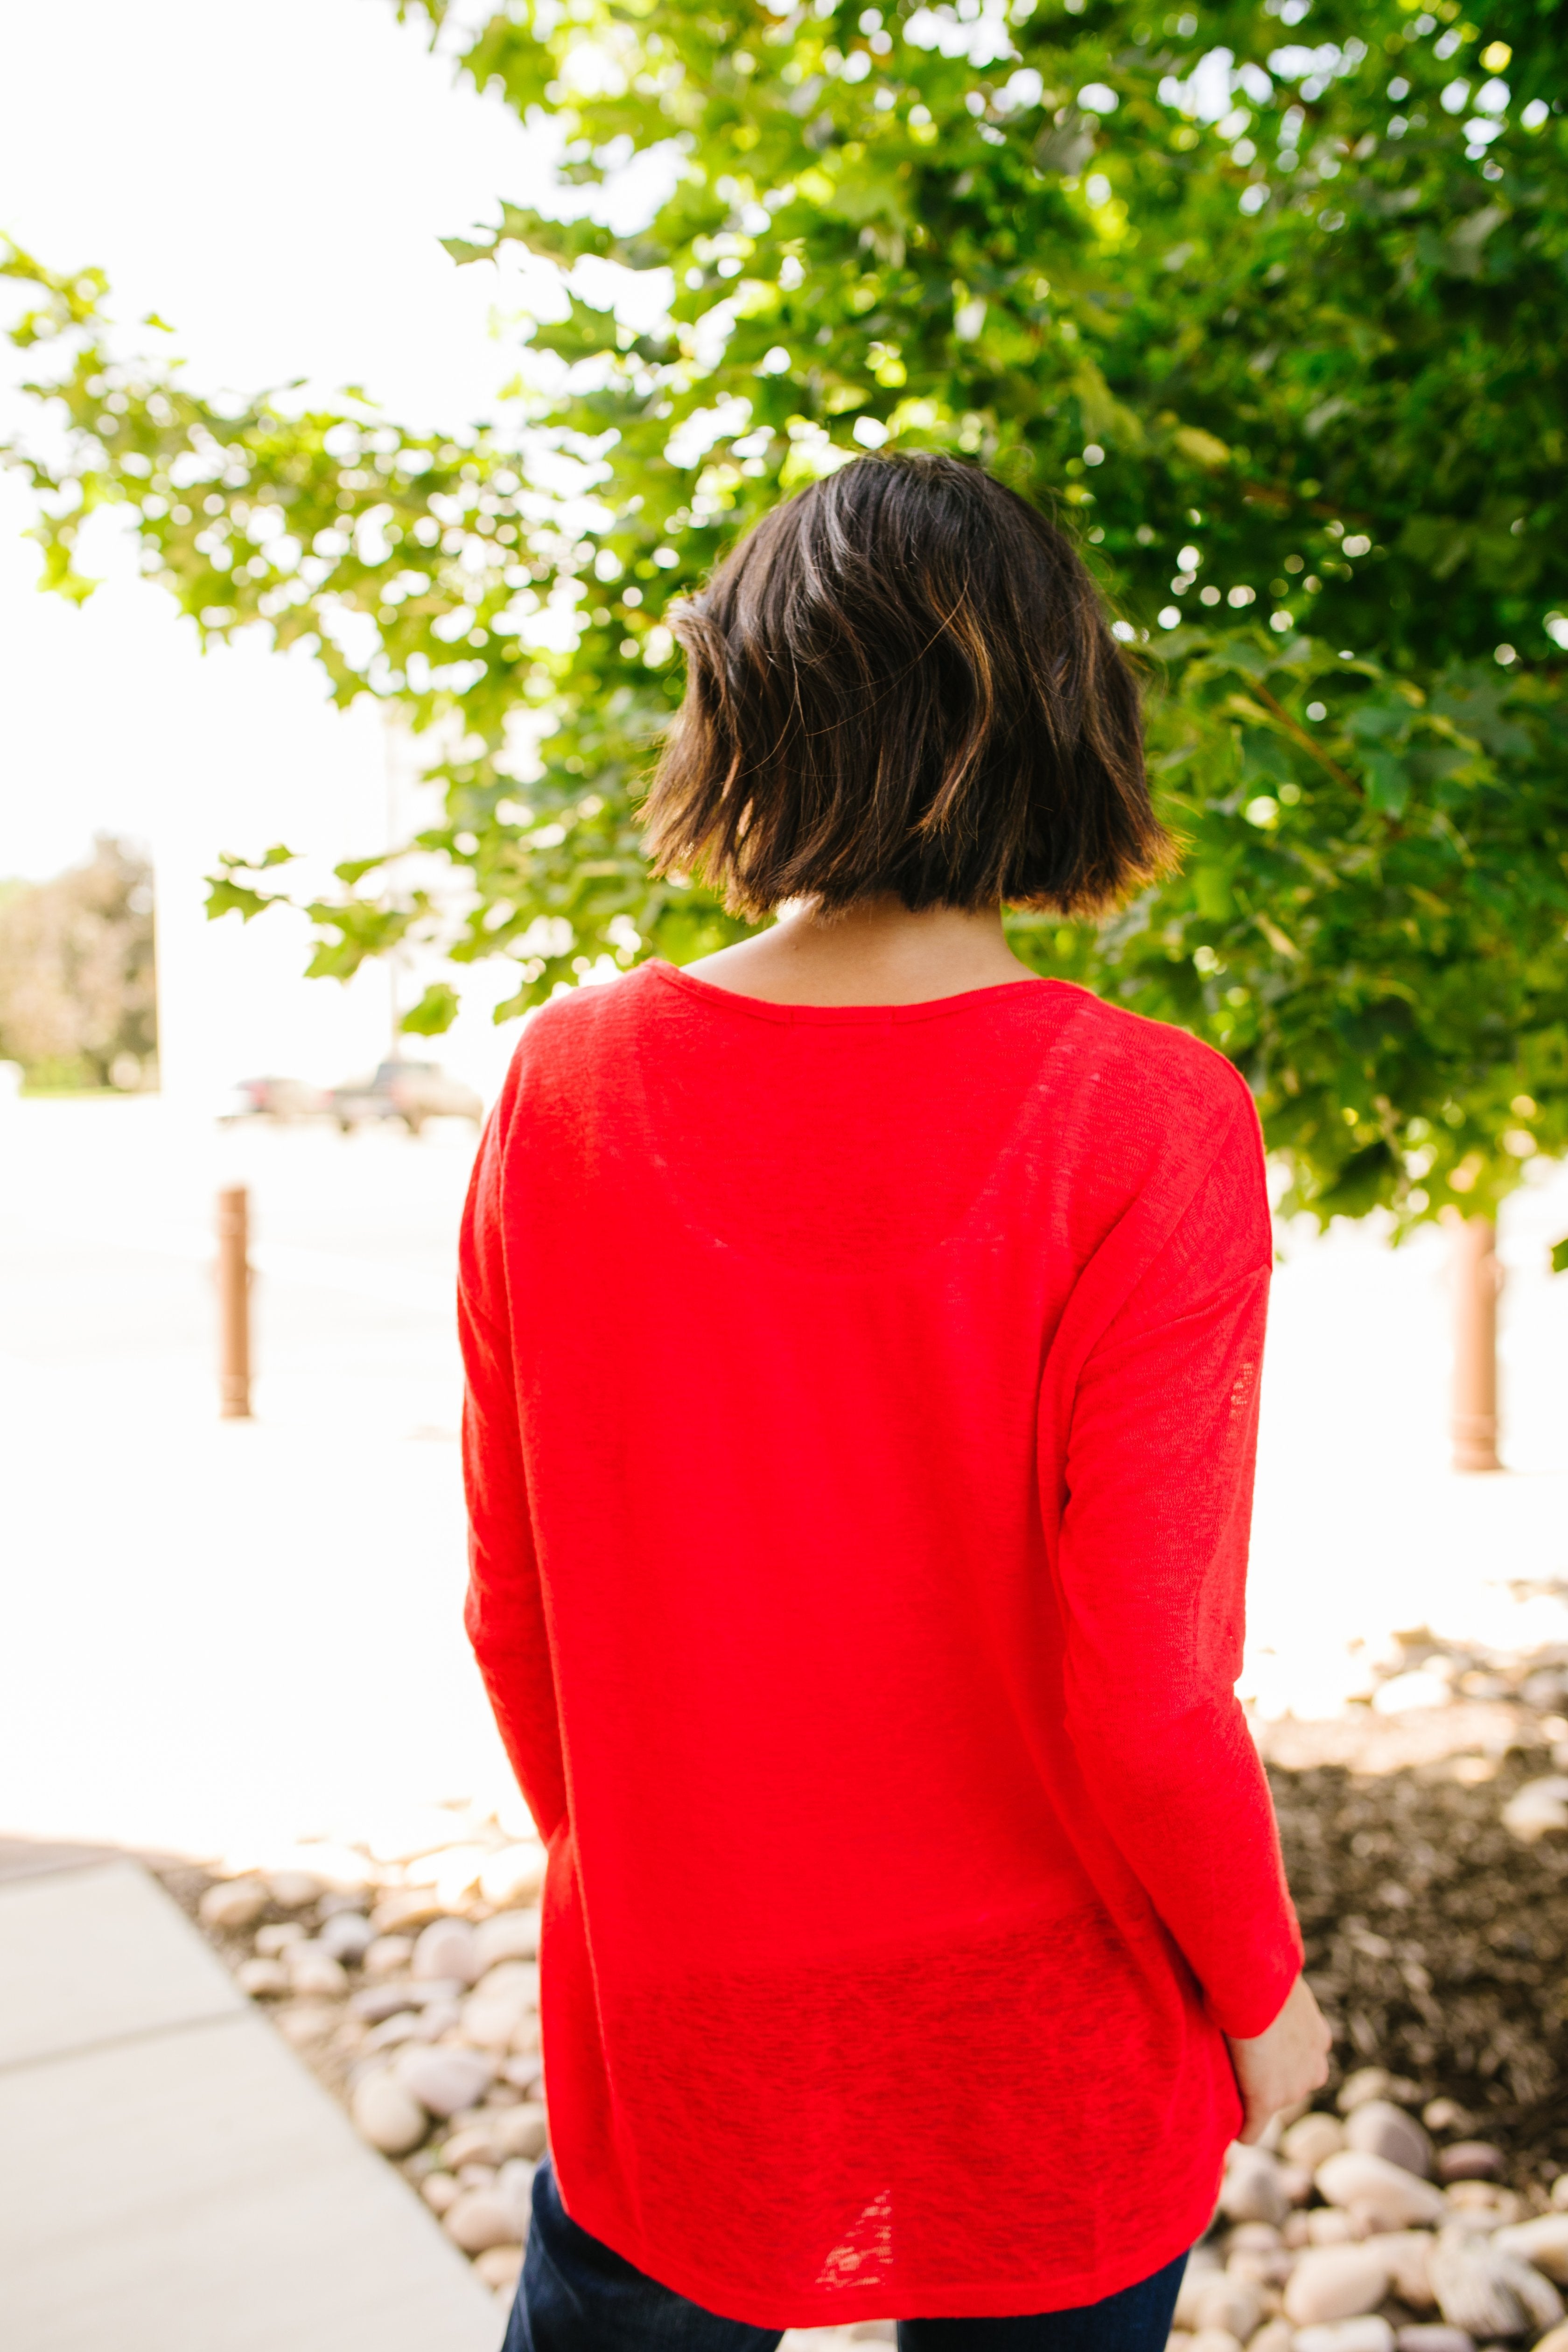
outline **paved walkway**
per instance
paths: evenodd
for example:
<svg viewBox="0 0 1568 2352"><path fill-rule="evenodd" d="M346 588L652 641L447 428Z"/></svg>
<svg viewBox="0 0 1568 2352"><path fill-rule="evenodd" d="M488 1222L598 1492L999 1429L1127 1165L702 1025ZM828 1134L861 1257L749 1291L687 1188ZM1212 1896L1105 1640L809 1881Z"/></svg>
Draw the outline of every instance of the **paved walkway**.
<svg viewBox="0 0 1568 2352"><path fill-rule="evenodd" d="M359 2142L345 2118L250 2005L172 1901L141 1867L121 1858L77 1864L58 1853L38 1871L0 1882L0 2339L10 2352L495 2352L503 2325L497 2305L401 2178Z"/></svg>

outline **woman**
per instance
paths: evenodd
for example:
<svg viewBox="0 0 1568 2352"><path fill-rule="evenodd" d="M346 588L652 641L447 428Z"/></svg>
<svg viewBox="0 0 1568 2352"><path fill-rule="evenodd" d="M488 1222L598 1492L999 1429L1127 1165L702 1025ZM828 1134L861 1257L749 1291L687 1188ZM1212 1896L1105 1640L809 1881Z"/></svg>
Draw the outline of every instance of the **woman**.
<svg viewBox="0 0 1568 2352"><path fill-rule="evenodd" d="M541 2170L511 2352L764 2352L784 2329L897 2315L906 2350L1155 2352L1166 2335L1184 2252L1210 2218L1225 2146L1324 2080L1327 2035L1307 1988L1266 1785L1236 1700L1258 1386L1271 1249L1258 1129L1245 1083L1207 1047L1024 968L1005 944L1003 903L1090 913L1150 878L1170 854L1145 791L1134 685L1073 550L1039 513L977 469L938 457L857 460L767 517L683 618L689 688L647 805L655 870L701 874L770 929L679 971L660 961L554 1001L528 1023L476 1169L461 1256L474 1643L504 1738L550 1854L543 1923L543 2032L554 2165Z"/></svg>

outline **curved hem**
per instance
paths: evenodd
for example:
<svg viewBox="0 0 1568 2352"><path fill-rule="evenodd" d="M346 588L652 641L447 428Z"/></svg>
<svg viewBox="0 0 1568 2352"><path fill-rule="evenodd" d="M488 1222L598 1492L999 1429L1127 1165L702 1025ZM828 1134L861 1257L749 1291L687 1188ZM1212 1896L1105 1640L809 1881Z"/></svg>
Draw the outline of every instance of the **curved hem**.
<svg viewBox="0 0 1568 2352"><path fill-rule="evenodd" d="M1191 2249L1202 2236L1215 2211L1224 2154L1215 2158L1214 2186L1180 2228L1161 2234L1145 2252L1129 2254L1098 2273L1058 2273L1010 2279L1005 2284L944 2281L913 2282L892 2288L876 2284L782 2297L776 2304L755 2291L646 2248L608 2216L608 2224L592 2212L592 2199L575 2201L560 2177L559 2154L552 2151L558 2188L570 2218L646 2275L713 2315L757 2327L784 2331L879 2319L984 2319L1030 2316L1086 2307L1143 2283Z"/></svg>

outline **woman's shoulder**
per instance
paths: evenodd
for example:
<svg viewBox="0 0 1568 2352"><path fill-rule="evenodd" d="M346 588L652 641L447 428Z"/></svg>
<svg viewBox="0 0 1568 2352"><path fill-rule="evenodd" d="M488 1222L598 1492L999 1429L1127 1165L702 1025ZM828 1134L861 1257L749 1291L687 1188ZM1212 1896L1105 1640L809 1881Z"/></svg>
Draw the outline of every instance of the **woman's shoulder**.
<svg viewBox="0 0 1568 2352"><path fill-rule="evenodd" d="M1073 983L1076 1016L1066 1041L1075 1068L1077 1100L1104 1149L1120 1137L1143 1171L1166 1159L1184 1160L1195 1150L1201 1157L1222 1149L1229 1139L1247 1157L1261 1153L1256 1103L1244 1074L1222 1054L1183 1028L1118 1006Z"/></svg>
<svg viewBox="0 0 1568 2352"><path fill-rule="evenodd" d="M522 1118L532 1131L550 1125L552 1117L576 1122L592 1102L623 1092L641 1022L646 1016L648 968L641 966L617 979L568 987L524 1015L496 1109L497 1129L504 1133Z"/></svg>
<svg viewBox="0 0 1568 2352"><path fill-rule="evenodd" d="M658 980L654 967L646 963L604 982L595 977L564 988L525 1015L517 1050L518 1058L541 1069L581 1067L616 1049L645 1018Z"/></svg>

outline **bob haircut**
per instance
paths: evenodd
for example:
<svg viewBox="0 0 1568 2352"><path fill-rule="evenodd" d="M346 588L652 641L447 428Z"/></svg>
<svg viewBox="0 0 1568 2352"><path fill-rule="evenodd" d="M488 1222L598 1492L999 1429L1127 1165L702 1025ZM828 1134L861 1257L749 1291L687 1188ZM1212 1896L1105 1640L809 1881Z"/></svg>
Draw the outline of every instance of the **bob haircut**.
<svg viewBox="0 0 1568 2352"><path fill-rule="evenodd" d="M910 454L858 457L767 514L722 562L706 590L668 615L688 660L687 689L650 784L643 819L655 871L690 871L721 891L731 911L756 918L797 897L833 910L891 892L911 909L1010 903L1079 916L1104 909L1171 865L1174 853L1148 797L1136 680L1107 626L1095 585L1068 540L1042 513L978 467L944 456Z"/></svg>

